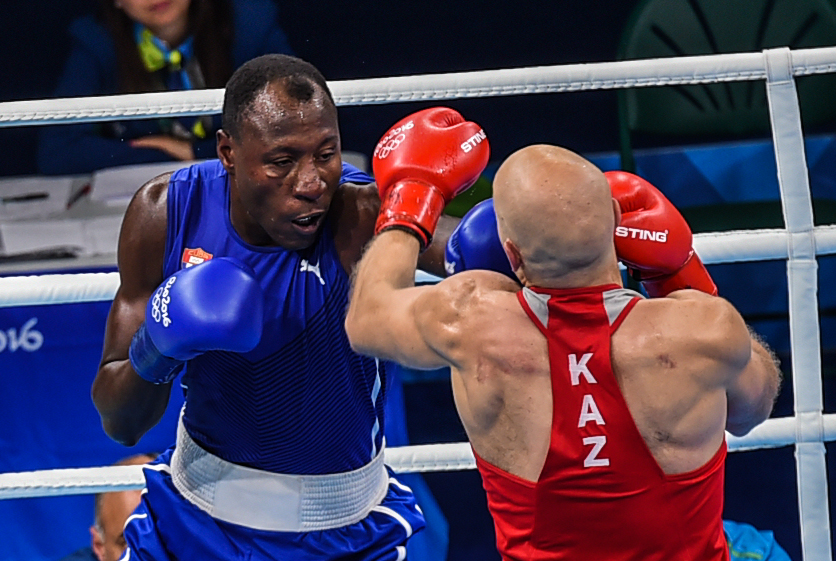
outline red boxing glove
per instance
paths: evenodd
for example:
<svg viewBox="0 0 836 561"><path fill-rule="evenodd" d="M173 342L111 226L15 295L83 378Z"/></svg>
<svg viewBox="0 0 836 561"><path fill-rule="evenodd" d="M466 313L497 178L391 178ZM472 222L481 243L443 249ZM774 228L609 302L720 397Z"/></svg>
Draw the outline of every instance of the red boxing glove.
<svg viewBox="0 0 836 561"><path fill-rule="evenodd" d="M450 108L436 107L417 112L396 123L382 138L375 148L372 159L373 171L380 192L381 206L375 229L375 234L390 228L404 229L418 236L422 251L430 244L440 215L448 202L475 182L487 164L489 157L489 146L485 133L477 124L467 121L456 111Z"/></svg>
<svg viewBox="0 0 836 561"><path fill-rule="evenodd" d="M664 296L676 290L690 288L717 296L717 288L692 246L692 233L684 218L656 187L640 177L627 172L611 171L604 174L608 179L613 197L620 205L622 216L620 224L616 227L615 236L616 253L633 277L640 281L650 297Z"/></svg>

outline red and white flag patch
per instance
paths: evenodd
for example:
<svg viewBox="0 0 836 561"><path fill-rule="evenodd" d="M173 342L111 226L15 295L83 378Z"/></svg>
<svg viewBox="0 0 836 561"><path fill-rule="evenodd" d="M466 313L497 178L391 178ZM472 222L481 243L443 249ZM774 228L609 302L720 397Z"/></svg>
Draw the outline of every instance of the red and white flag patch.
<svg viewBox="0 0 836 561"><path fill-rule="evenodd" d="M212 259L213 255L200 248L192 249L186 248L183 253L182 261L186 268L203 263L205 261Z"/></svg>

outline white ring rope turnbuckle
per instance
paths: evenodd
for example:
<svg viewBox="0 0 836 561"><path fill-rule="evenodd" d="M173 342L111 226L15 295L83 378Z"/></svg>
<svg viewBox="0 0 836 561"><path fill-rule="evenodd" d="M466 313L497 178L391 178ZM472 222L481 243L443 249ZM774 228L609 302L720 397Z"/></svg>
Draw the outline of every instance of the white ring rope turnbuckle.
<svg viewBox="0 0 836 561"><path fill-rule="evenodd" d="M817 256L836 254L836 226L814 226L800 117L794 76L836 72L836 47L810 49L771 49L761 52L570 65L343 81L329 83L338 106L652 86L663 86L764 79L767 90L785 228L695 235L694 247L706 264L775 259L787 260L794 416L769 419L743 438L728 437L730 451L795 445L803 560L808 561L832 561L824 442L836 440L836 414L824 415L817 296ZM221 89L99 97L24 101L0 103L0 127L219 113L223 101ZM138 465L0 474L0 498L100 492L142 487L143 483ZM111 300L119 284L116 273L0 278L0 307ZM473 469L475 465L468 443L451 443L387 449L386 460L398 472Z"/></svg>

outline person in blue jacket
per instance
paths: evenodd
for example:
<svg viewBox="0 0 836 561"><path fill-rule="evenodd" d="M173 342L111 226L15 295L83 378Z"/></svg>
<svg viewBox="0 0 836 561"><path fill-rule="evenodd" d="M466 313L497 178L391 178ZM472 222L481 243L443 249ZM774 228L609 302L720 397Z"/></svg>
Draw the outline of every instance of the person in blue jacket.
<svg viewBox="0 0 836 561"><path fill-rule="evenodd" d="M70 26L72 47L53 97L69 97L224 87L233 70L248 60L267 53L293 53L286 36L278 22L278 9L275 0L101 0L99 18L88 16L77 19ZM201 160L215 157L215 133L220 127L220 116L206 116L50 126L41 131L38 149L39 173L65 175L89 173L102 168L165 161Z"/></svg>

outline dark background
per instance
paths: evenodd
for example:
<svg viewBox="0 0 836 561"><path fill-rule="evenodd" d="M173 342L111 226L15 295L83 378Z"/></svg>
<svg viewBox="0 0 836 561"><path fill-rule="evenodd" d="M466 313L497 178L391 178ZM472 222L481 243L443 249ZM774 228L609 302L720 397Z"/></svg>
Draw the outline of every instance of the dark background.
<svg viewBox="0 0 836 561"><path fill-rule="evenodd" d="M614 60L619 32L635 2L563 0L507 3L440 0L385 2L380 1L348 2L326 0L315 2L279 2L281 22L297 55L315 64L330 81L349 79ZM559 143L579 152L614 150L617 146L616 94L611 91L534 95L448 102L491 132L493 158L500 160L519 147L535 142ZM0 101L50 97L70 45L65 29L72 18L95 10L94 0L7 0L7 16L0 21ZM344 149L369 154L382 133L402 116L426 104L402 103L341 109ZM37 127L0 128L1 176L34 174Z"/></svg>
<svg viewBox="0 0 836 561"><path fill-rule="evenodd" d="M615 60L621 31L637 1L581 0L510 2L480 2L447 0L346 2L323 0L314 2L280 2L282 24L297 54L318 66L330 81L347 79ZM617 151L618 145L616 94L612 91L546 94L448 102L489 131L494 161L525 145L539 142L558 143L583 154ZM0 101L48 97L56 82L69 46L66 28L72 18L91 12L96 4L92 0L7 0L0 26ZM727 517L773 531L794 559L801 559L793 452L791 447L775 450L730 454L727 467ZM450 523L450 560L496 559L491 525L476 471L425 475ZM464 441L446 379L411 384L405 390L411 436L414 443ZM341 109L344 149L368 153L387 127L408 113L427 104L403 103ZM0 176L35 174L36 127L0 129ZM774 416L792 415L789 363L785 359L786 382ZM825 377L826 404L833 403L833 377ZM784 275L783 265L775 263L771 274Z"/></svg>

